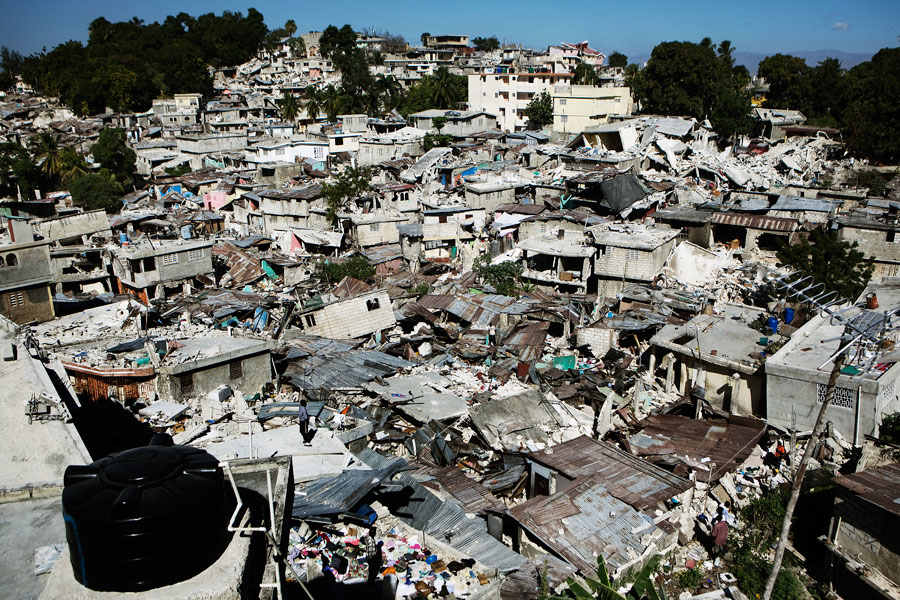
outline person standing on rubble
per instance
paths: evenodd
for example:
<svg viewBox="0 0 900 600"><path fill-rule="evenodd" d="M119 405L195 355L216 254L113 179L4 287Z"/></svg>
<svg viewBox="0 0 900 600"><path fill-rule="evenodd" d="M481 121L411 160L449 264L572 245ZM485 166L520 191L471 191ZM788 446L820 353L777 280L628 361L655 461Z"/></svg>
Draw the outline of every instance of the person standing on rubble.
<svg viewBox="0 0 900 600"><path fill-rule="evenodd" d="M720 555L724 549L727 539L729 528L724 516L724 511L722 507L718 507L718 513L713 522L714 524L711 533L713 540L712 552L714 556Z"/></svg>
<svg viewBox="0 0 900 600"><path fill-rule="evenodd" d="M308 440L309 417L307 409L307 403L306 399L301 399L298 414L298 423L300 432L305 446L311 446L311 444Z"/></svg>
<svg viewBox="0 0 900 600"><path fill-rule="evenodd" d="M366 560L368 567L368 573L367 582L371 584L375 582L383 564L383 558L382 551L383 541L375 542L376 536L375 528L371 527L367 535L363 540L366 556Z"/></svg>

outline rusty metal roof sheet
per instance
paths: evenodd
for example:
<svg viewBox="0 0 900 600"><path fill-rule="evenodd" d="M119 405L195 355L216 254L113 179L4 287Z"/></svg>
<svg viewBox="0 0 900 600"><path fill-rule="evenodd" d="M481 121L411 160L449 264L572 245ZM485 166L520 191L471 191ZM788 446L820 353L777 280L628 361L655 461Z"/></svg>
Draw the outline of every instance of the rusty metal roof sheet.
<svg viewBox="0 0 900 600"><path fill-rule="evenodd" d="M713 482L738 467L747 459L765 431L766 423L756 418L732 415L725 419L695 419L672 414L659 414L650 416L640 422L644 429L629 439L632 450L639 456L644 456L651 460L667 461L675 455L682 457L687 456L694 460L708 458L716 465L711 474Z"/></svg>
<svg viewBox="0 0 900 600"><path fill-rule="evenodd" d="M900 515L900 463L894 463L848 475L844 475L834 478L833 482L854 493L862 499L894 514Z"/></svg>
<svg viewBox="0 0 900 600"><path fill-rule="evenodd" d="M799 230L799 221L795 219L725 212L714 213L712 221L714 224L733 225L743 227L773 231L788 232L793 232Z"/></svg>
<svg viewBox="0 0 900 600"><path fill-rule="evenodd" d="M233 279L235 287L238 287L250 282L262 276L261 261L246 251L229 242L220 242L213 246L213 255L223 258L229 268L229 273Z"/></svg>
<svg viewBox="0 0 900 600"><path fill-rule="evenodd" d="M585 435L528 455L529 459L547 466L563 474L570 479L592 476L602 483L611 495L639 510L648 510L691 487L691 481L675 475L653 464L631 455L613 446L591 439Z"/></svg>
<svg viewBox="0 0 900 600"><path fill-rule="evenodd" d="M550 496L538 496L510 509L509 514L524 527L565 560L585 573L593 573L596 568L596 556L603 555L614 570L630 561L629 548L635 556L644 553L645 545L640 541L643 536L656 534L657 530L665 528L668 524L655 525L650 515L643 514L612 495L601 476L580 478L563 491Z"/></svg>
<svg viewBox="0 0 900 600"><path fill-rule="evenodd" d="M258 196L266 198L279 199L306 200L311 200L322 196L322 185L312 185L300 188L277 188L258 192Z"/></svg>
<svg viewBox="0 0 900 600"><path fill-rule="evenodd" d="M336 286L331 292L336 296L342 298L347 298L355 296L359 294L371 291L375 288L364 282L349 276L345 276Z"/></svg>
<svg viewBox="0 0 900 600"><path fill-rule="evenodd" d="M460 469L453 465L430 472L447 492L460 502L467 512L475 514L480 514L488 510L500 511L505 509L505 505L491 493L489 489L468 476Z"/></svg>

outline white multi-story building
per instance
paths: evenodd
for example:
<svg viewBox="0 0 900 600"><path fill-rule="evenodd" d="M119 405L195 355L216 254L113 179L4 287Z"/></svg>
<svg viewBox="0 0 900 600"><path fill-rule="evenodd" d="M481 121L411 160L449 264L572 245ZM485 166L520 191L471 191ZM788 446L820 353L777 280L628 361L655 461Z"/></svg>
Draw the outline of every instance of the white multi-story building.
<svg viewBox="0 0 900 600"><path fill-rule="evenodd" d="M553 131L559 133L579 134L589 127L607 123L610 116L631 116L633 105L630 88L625 87L559 84L551 90L553 102Z"/></svg>
<svg viewBox="0 0 900 600"><path fill-rule="evenodd" d="M508 132L520 131L525 129L527 121L524 110L535 96L544 91L552 92L555 85L562 82L568 82L573 75L569 73L538 73L516 72L472 75L468 75L468 98L470 110L480 110L497 116L498 128Z"/></svg>

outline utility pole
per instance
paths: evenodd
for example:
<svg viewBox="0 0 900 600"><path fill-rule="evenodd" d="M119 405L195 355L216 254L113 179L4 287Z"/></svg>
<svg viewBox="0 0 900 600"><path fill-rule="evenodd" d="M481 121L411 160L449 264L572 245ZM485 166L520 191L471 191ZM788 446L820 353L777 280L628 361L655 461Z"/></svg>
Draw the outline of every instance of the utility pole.
<svg viewBox="0 0 900 600"><path fill-rule="evenodd" d="M790 497L786 509L780 537L777 546L772 568L766 584L762 600L770 600L783 560L788 538L792 517L798 500L804 477L818 438L823 430L825 422L825 416L829 405L833 399L836 387L836 382L846 355L843 353L835 357L825 396L811 435L809 439L792 485Z"/></svg>

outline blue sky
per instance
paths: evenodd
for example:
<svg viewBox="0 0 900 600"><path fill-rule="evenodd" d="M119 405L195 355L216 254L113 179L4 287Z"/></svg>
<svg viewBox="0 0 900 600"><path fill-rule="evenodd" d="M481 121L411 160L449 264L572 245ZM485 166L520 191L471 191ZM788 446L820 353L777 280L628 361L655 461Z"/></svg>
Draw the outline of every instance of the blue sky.
<svg viewBox="0 0 900 600"><path fill-rule="evenodd" d="M632 56L648 53L659 41L684 40L696 42L709 35L715 42L729 38L738 51L766 53L824 49L872 53L881 48L900 46L900 0L859 0L855 2L827 0L716 0L617 2L608 3L536 0L521 0L517 2L408 0L388 1L366 0L345 0L338 2L245 2L197 0L191 2L164 0L137 3L111 0L37 0L8 4L0 21L0 43L26 54L72 39L86 41L88 24L99 15L116 22L136 16L148 22L164 20L165 16L183 11L192 14L233 10L245 12L250 5L263 13L270 28L282 25L287 18L294 18L300 31L319 30L330 24L350 23L354 28L386 29L404 36L410 41L417 40L422 31L496 37L538 48L562 41L590 41L593 47L609 53L616 49Z"/></svg>

